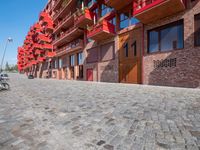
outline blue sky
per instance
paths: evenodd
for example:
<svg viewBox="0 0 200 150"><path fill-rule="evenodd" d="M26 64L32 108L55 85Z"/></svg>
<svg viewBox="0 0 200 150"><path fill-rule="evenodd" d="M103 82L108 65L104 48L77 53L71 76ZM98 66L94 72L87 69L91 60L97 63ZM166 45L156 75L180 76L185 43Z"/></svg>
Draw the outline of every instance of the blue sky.
<svg viewBox="0 0 200 150"><path fill-rule="evenodd" d="M48 0L3 0L1 1L0 10L0 59L2 58L3 52L5 46L5 42L8 37L12 37L13 38L13 42L8 45L4 63L4 66L6 61L10 64L16 64L17 58L16 60L17 54L17 47L22 45L25 37L31 25L37 21L40 12L45 6Z"/></svg>

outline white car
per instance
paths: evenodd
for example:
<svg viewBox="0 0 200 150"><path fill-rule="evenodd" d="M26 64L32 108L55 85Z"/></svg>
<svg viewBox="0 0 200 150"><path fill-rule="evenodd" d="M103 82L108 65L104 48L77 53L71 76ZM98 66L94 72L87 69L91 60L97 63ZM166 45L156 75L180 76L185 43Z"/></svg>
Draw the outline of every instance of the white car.
<svg viewBox="0 0 200 150"><path fill-rule="evenodd" d="M1 75L0 73L0 78L4 79L5 80L9 80L9 78L8 74L4 73L2 73Z"/></svg>

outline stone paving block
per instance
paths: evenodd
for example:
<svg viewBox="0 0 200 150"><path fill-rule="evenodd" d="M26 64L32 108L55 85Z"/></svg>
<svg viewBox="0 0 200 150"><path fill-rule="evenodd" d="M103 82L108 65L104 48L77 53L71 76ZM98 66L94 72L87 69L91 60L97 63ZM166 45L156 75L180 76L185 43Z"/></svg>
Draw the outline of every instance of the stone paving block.
<svg viewBox="0 0 200 150"><path fill-rule="evenodd" d="M97 83L70 81L63 81L40 79L28 80L24 75L10 74L11 79L10 82L12 90L0 93L3 98L0 98L0 149L3 150L33 150L31 149L41 150L133 150L200 150L200 109L199 111L200 101L199 97L200 89L190 89L136 85Z"/></svg>

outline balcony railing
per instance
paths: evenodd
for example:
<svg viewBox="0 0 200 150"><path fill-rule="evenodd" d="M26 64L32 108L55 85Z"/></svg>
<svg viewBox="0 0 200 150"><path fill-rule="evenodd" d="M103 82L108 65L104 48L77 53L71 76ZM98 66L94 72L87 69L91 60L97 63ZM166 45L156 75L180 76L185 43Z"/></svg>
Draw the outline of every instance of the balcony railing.
<svg viewBox="0 0 200 150"><path fill-rule="evenodd" d="M51 24L53 24L53 22L51 18L49 16L48 18L44 18L42 21L42 25Z"/></svg>
<svg viewBox="0 0 200 150"><path fill-rule="evenodd" d="M32 65L36 65L37 63L37 61L36 60L32 60L30 64Z"/></svg>
<svg viewBox="0 0 200 150"><path fill-rule="evenodd" d="M54 29L53 24L47 24L45 28L46 28L47 31L53 31Z"/></svg>
<svg viewBox="0 0 200 150"><path fill-rule="evenodd" d="M109 22L105 20L103 20L103 21L95 25L90 29L89 29L87 33L87 37L97 41L113 37L113 35L114 37L116 33L115 30L115 25L114 25Z"/></svg>
<svg viewBox="0 0 200 150"><path fill-rule="evenodd" d="M37 61L38 60L40 62L42 62L46 60L46 58L44 57L38 57Z"/></svg>
<svg viewBox="0 0 200 150"><path fill-rule="evenodd" d="M108 6L113 7L111 8L115 8L115 10L119 10L130 4L132 4L130 3L134 1L132 0L105 0L105 4Z"/></svg>
<svg viewBox="0 0 200 150"><path fill-rule="evenodd" d="M47 57L50 58L54 57L56 54L55 52L47 52Z"/></svg>
<svg viewBox="0 0 200 150"><path fill-rule="evenodd" d="M53 47L52 44L44 44L43 47L43 49L50 49L50 51Z"/></svg>
<svg viewBox="0 0 200 150"><path fill-rule="evenodd" d="M135 0L133 3L133 16L139 20L143 23L149 23L153 21L161 19L179 12L184 10L185 8L185 0Z"/></svg>
<svg viewBox="0 0 200 150"><path fill-rule="evenodd" d="M35 43L33 45L33 49L42 49L42 48L41 44Z"/></svg>
<svg viewBox="0 0 200 150"><path fill-rule="evenodd" d="M89 26L93 25L94 13L92 12L88 9L83 9L85 10L80 10L75 13L75 25L78 27L86 28L88 24Z"/></svg>
<svg viewBox="0 0 200 150"><path fill-rule="evenodd" d="M38 34L37 39L40 41L46 42L50 43L51 41L51 39L43 34Z"/></svg>
<svg viewBox="0 0 200 150"><path fill-rule="evenodd" d="M77 40L76 40L70 43L67 48L66 47L67 52L71 52L79 49L82 49L84 45L83 42L83 40L79 39Z"/></svg>
<svg viewBox="0 0 200 150"><path fill-rule="evenodd" d="M39 16L39 19L42 20L44 18L49 17L47 13L43 11L42 11Z"/></svg>
<svg viewBox="0 0 200 150"><path fill-rule="evenodd" d="M62 47L56 51L57 56L60 56L71 52L74 51L81 49L83 49L84 44L82 39L78 39L74 41L73 41L67 45Z"/></svg>
<svg viewBox="0 0 200 150"><path fill-rule="evenodd" d="M73 19L73 16L71 12L61 21L59 22L58 23L55 28L54 32L56 32L65 24L66 26L66 24L69 20Z"/></svg>
<svg viewBox="0 0 200 150"><path fill-rule="evenodd" d="M66 0L66 1L64 5L65 6L63 6L58 10L56 12L53 17L54 20L58 18L66 9L73 0Z"/></svg>
<svg viewBox="0 0 200 150"><path fill-rule="evenodd" d="M75 27L73 27L66 31L61 33L61 35L54 40L53 44L56 45L57 45L63 42L64 41L65 42L69 42L78 37L83 33L83 30L80 29L74 26Z"/></svg>
<svg viewBox="0 0 200 150"><path fill-rule="evenodd" d="M54 7L53 5L52 10L55 10L59 5L60 2L61 4L62 0L58 0L54 3Z"/></svg>
<svg viewBox="0 0 200 150"><path fill-rule="evenodd" d="M39 55L43 53L43 51L38 49L35 51L36 56L37 55Z"/></svg>

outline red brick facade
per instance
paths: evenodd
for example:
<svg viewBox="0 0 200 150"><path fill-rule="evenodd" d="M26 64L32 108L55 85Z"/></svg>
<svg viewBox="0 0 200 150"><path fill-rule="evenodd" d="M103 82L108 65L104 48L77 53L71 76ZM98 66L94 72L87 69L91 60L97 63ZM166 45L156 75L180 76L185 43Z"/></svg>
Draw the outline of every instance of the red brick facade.
<svg viewBox="0 0 200 150"><path fill-rule="evenodd" d="M169 86L190 87L200 87L200 47L194 47L194 15L200 13L200 2L196 2L190 3L188 0L187 9L183 12L181 12L172 16L165 18L150 24L145 25L145 53L143 57L143 78L144 84L159 85ZM155 53L149 54L147 52L147 31L154 28L176 21L181 19L185 20L184 21L184 48L179 50L174 50L167 52L162 52L154 54ZM176 58L176 67L165 67L155 68L154 61L158 61L174 59Z"/></svg>

